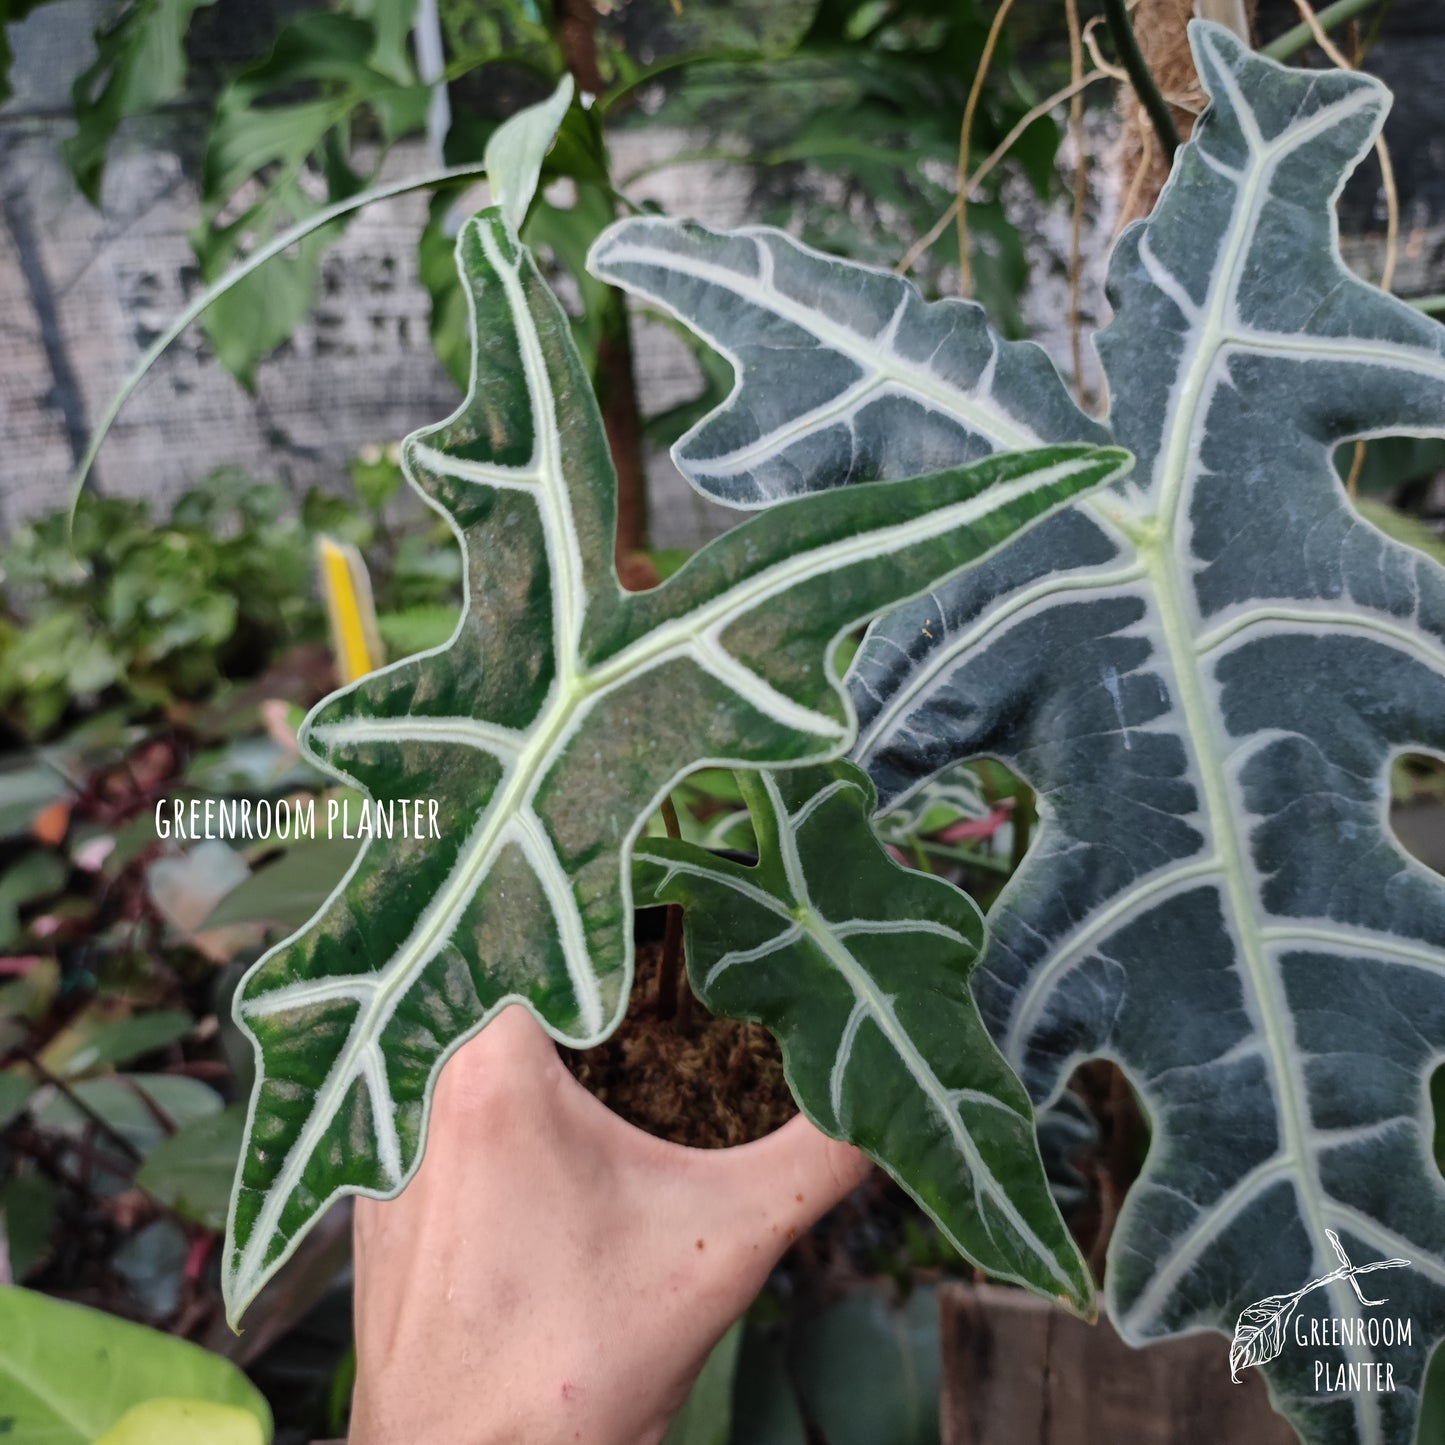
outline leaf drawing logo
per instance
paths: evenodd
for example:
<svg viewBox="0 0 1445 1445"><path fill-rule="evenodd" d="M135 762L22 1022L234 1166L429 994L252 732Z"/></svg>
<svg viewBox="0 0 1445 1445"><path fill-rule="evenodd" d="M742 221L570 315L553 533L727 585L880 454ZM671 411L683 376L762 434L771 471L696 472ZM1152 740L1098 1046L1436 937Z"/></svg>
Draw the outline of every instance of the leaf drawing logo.
<svg viewBox="0 0 1445 1445"><path fill-rule="evenodd" d="M1327 1228L1326 1233L1342 1267L1309 1283L1294 1293L1267 1297L1248 1306L1239 1316L1230 1352L1231 1375L1235 1383L1240 1383L1240 1369L1267 1364L1281 1354L1286 1343L1288 1327L1301 1300L1311 1292L1344 1279L1349 1281L1361 1305L1372 1308L1386 1302L1382 1299L1373 1300L1366 1297L1356 1276L1381 1269L1409 1267L1410 1261L1398 1257L1356 1267L1350 1260L1336 1232Z"/></svg>

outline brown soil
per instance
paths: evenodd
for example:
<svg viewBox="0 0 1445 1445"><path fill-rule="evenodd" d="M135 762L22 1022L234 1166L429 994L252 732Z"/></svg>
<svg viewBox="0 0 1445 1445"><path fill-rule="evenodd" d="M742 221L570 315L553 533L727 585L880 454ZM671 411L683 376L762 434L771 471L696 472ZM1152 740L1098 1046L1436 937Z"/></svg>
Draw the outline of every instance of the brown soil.
<svg viewBox="0 0 1445 1445"><path fill-rule="evenodd" d="M680 1144L703 1148L727 1147L763 1137L798 1112L783 1075L781 1051L772 1036L759 1024L716 1018L688 994L672 1018L659 1018L657 974L662 952L661 943L641 943L638 947L636 975L625 1019L611 1038L591 1050L560 1050L568 1069L592 1093L622 1117L647 1132Z"/></svg>

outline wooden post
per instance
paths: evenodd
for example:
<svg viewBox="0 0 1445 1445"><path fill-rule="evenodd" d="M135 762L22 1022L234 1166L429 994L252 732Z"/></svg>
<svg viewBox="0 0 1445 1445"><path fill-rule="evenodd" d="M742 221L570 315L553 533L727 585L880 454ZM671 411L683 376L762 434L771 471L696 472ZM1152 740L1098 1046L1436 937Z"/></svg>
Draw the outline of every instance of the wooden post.
<svg viewBox="0 0 1445 1445"><path fill-rule="evenodd" d="M1263 1380L1250 1370L1239 1385L1230 1381L1227 1340L1213 1332L1164 1342L1136 1351L1125 1344L1105 1318L1093 1327L1020 1290L957 1284L940 1289L942 1337L941 1445L1200 1445L1299 1445L1293 1428L1271 1410Z"/></svg>

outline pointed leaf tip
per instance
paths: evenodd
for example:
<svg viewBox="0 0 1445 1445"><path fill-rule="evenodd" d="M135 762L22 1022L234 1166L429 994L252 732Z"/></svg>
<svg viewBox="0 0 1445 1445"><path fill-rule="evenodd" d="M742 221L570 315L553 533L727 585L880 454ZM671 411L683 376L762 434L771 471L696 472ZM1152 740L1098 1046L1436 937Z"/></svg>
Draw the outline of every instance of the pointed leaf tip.
<svg viewBox="0 0 1445 1445"><path fill-rule="evenodd" d="M505 122L494 132L485 149L484 160L494 204L499 207L508 226L514 233L520 229L538 185L542 162L553 142L574 94L574 80L567 74L548 99L519 112Z"/></svg>

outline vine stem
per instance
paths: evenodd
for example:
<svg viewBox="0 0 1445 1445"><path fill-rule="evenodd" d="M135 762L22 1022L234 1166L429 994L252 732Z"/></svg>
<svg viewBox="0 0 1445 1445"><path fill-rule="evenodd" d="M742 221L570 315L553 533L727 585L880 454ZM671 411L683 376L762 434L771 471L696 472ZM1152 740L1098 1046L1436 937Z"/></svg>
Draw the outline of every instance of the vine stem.
<svg viewBox="0 0 1445 1445"><path fill-rule="evenodd" d="M1025 130L1057 105L1098 80L1106 78L1106 72L1096 69L1083 76L1076 86L1072 83L1063 87L1030 109L1016 124L1000 144L977 168L967 182L965 191L975 190L1006 156ZM913 243L895 268L895 274L906 275L918 259L943 233L961 209L958 195L923 236Z"/></svg>
<svg viewBox="0 0 1445 1445"><path fill-rule="evenodd" d="M1122 64L1157 135L1166 163L1171 163L1181 142L1168 104L1161 92L1145 60L1128 14L1126 0L1102 0L1105 18Z"/></svg>
<svg viewBox="0 0 1445 1445"><path fill-rule="evenodd" d="M670 904L667 909L665 931L658 971L657 1016L662 1019L671 1019L677 1014L681 989L683 941L682 908L676 904ZM681 830L675 806L670 795L663 799L660 807L669 839L680 840Z"/></svg>
<svg viewBox="0 0 1445 1445"><path fill-rule="evenodd" d="M967 230L967 209L970 184L968 172L974 117L1002 30L1015 0L1002 0L990 26L980 60L967 97L960 132L956 186L957 228L960 271L960 295L966 298L972 296L973 282Z"/></svg>

